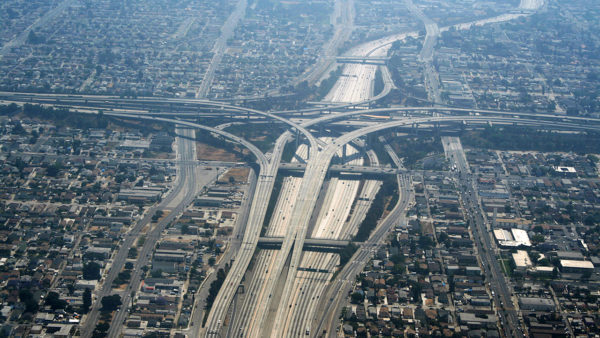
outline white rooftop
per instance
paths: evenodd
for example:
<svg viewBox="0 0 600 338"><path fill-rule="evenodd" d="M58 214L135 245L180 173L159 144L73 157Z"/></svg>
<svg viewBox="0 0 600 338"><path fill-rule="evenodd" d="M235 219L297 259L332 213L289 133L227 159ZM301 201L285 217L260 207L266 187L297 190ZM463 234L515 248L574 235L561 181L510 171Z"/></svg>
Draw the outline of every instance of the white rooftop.
<svg viewBox="0 0 600 338"><path fill-rule="evenodd" d="M533 265L527 251L523 250L517 250L517 252L512 254L513 259L517 268L525 268L529 267Z"/></svg>
<svg viewBox="0 0 600 338"><path fill-rule="evenodd" d="M591 261L571 260L560 260L560 263L562 267L572 268L589 269L594 269L594 265Z"/></svg>
<svg viewBox="0 0 600 338"><path fill-rule="evenodd" d="M514 240L522 245L527 246L531 246L531 242L530 241L527 233L525 230L513 228L514 229L511 229L512 236L514 237Z"/></svg>

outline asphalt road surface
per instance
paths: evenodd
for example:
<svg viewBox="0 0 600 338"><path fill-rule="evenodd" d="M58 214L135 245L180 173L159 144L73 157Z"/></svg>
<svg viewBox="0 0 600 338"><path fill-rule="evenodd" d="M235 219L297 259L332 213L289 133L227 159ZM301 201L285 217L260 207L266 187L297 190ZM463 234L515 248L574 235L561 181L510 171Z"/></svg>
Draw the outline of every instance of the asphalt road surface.
<svg viewBox="0 0 600 338"><path fill-rule="evenodd" d="M450 154L449 160L456 165L456 170L459 180L459 189L464 205L467 210L477 248L482 261L484 273L489 284L489 288L493 291L493 300L498 312L501 326L504 332L505 337L518 337L523 336L517 311L516 311L511 297L512 293L499 264L495 256L495 250L486 225L486 221L477 195L476 182L476 177L471 174L462 146L459 139L455 137L446 137L442 141L447 154Z"/></svg>
<svg viewBox="0 0 600 338"><path fill-rule="evenodd" d="M121 246L114 257L111 267L103 282L102 288L95 293L96 300L86 318L81 330L83 337L90 337L97 322L101 305L100 301L102 297L117 293L121 295L123 305L113 319L108 333L111 338L119 335L122 324L126 317L127 310L130 305L131 292L136 291L142 276L142 267L146 265L156 242L167 224L172 220L191 202L199 186L197 167L191 161L195 160L195 147L193 139L193 130L188 129L180 130L186 137L178 137L178 159L182 160L178 165L178 177L174 187L163 200L160 204L150 209L145 215L126 236ZM131 281L125 291L114 292L112 286L114 280L125 264L129 250L138 239L143 228L150 223L155 211L166 209L173 201L178 199L182 202L172 209L169 215L156 224L147 236L144 245L138 252L139 258L135 261ZM214 180L215 176L203 175L202 180L204 184ZM214 172L210 171L205 174Z"/></svg>

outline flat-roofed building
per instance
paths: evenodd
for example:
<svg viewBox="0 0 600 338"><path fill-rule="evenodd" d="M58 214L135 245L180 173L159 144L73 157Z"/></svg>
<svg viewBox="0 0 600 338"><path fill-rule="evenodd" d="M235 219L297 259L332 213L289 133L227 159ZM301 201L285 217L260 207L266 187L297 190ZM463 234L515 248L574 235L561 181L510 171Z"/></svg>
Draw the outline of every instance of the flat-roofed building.
<svg viewBox="0 0 600 338"><path fill-rule="evenodd" d="M533 267L528 271L530 271L532 275L541 276L552 276L554 272L554 267L548 266L535 266L537 267Z"/></svg>
<svg viewBox="0 0 600 338"><path fill-rule="evenodd" d="M526 231L521 229L517 229L513 228L511 231L513 237L516 242L520 243L520 245L527 246L531 246L531 244L530 240Z"/></svg>
<svg viewBox="0 0 600 338"><path fill-rule="evenodd" d="M494 231L494 235L496 238L498 242L508 241L512 241L514 240L511 233L507 230L503 229L495 229Z"/></svg>
<svg viewBox="0 0 600 338"><path fill-rule="evenodd" d="M560 262L561 267L561 271L565 272L580 273L591 271L593 271L594 267L593 262L584 260L583 261L579 260L571 260L561 259Z"/></svg>
<svg viewBox="0 0 600 338"><path fill-rule="evenodd" d="M551 311L555 310L555 306L553 301L551 299L534 297L519 297L519 305L521 310L536 311Z"/></svg>
<svg viewBox="0 0 600 338"><path fill-rule="evenodd" d="M580 260L585 260L585 258L581 252L577 251L556 251L556 255L559 259L572 260L577 260L582 261Z"/></svg>
<svg viewBox="0 0 600 338"><path fill-rule="evenodd" d="M209 197L203 196L196 199L195 204L196 206L215 207L221 207L226 201L226 199L218 197Z"/></svg>
<svg viewBox="0 0 600 338"><path fill-rule="evenodd" d="M162 188L154 187L137 187L133 189L121 189L118 195L118 200L126 200L131 202L135 201L144 202L153 202L158 201L162 193Z"/></svg>
<svg viewBox="0 0 600 338"><path fill-rule="evenodd" d="M520 272L524 272L525 270L533 265L527 251L523 250L517 250L517 252L512 254L512 257L515 263L516 269L516 270Z"/></svg>

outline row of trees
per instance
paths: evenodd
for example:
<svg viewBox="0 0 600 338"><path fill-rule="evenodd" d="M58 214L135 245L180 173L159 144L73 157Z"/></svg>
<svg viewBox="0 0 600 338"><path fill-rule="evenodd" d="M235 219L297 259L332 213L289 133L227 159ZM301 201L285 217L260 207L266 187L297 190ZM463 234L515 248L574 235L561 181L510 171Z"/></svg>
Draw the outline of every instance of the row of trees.
<svg viewBox="0 0 600 338"><path fill-rule="evenodd" d="M364 241L368 239L371 233L377 225L384 212L385 202L395 195L398 195L398 186L394 176L385 178L382 186L376 195L372 204L364 219L361 223L355 238L356 241Z"/></svg>
<svg viewBox="0 0 600 338"><path fill-rule="evenodd" d="M23 112L25 116L32 118L37 118L51 120L59 127L67 125L83 129L93 128L98 129L106 129L108 126L108 119L101 113L89 116L77 113L74 113L67 109L63 108L44 107L40 105L28 104L29 103L23 105Z"/></svg>
<svg viewBox="0 0 600 338"><path fill-rule="evenodd" d="M208 315L216 297L225 279L227 274L224 269L219 269L216 274L216 278L210 285L209 289L209 293L206 300L206 308L205 315L203 321L203 326L207 319Z"/></svg>
<svg viewBox="0 0 600 338"><path fill-rule="evenodd" d="M590 153L596 153L600 152L600 134L594 132L590 132L578 134L566 134L532 129L513 126L498 127L494 126L488 126L482 131L473 131L465 133L461 138L462 143L468 146L485 149L514 150L534 150L550 152L565 151L563 152Z"/></svg>
<svg viewBox="0 0 600 338"><path fill-rule="evenodd" d="M14 103L12 103L8 105L0 105L0 115L4 116L7 115L12 115L17 113L20 111L20 107Z"/></svg>
<svg viewBox="0 0 600 338"><path fill-rule="evenodd" d="M330 72L328 77L321 81L320 85L315 90L317 98L320 99L324 98L329 92L342 74L343 66L338 66L335 70Z"/></svg>

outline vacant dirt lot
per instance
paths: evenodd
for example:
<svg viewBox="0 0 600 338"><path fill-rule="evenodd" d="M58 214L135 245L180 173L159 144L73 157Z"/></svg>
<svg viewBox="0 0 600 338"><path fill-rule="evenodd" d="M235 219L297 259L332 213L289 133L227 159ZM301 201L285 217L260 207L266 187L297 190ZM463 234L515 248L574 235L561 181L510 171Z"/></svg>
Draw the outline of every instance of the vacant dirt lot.
<svg viewBox="0 0 600 338"><path fill-rule="evenodd" d="M222 149L218 148L202 143L198 142L196 146L197 152L197 159L200 160L228 161L236 162L240 160L235 154L226 151Z"/></svg>
<svg viewBox="0 0 600 338"><path fill-rule="evenodd" d="M247 182L247 180L249 173L250 169L248 168L230 168L219 180L219 181L224 182L229 182L231 176L235 181L235 183L243 183Z"/></svg>

